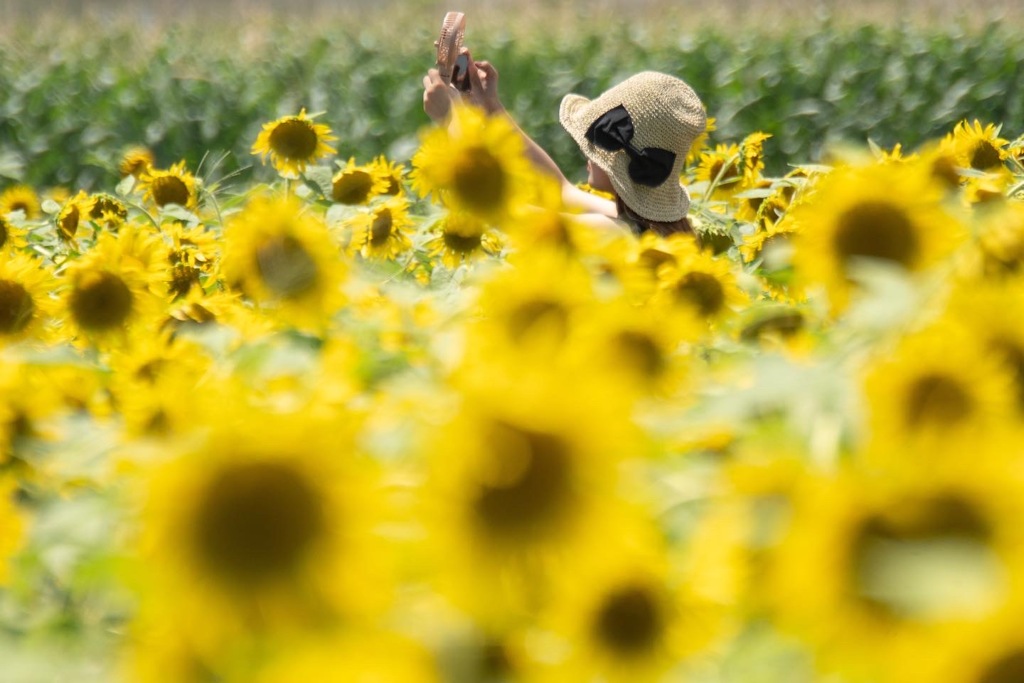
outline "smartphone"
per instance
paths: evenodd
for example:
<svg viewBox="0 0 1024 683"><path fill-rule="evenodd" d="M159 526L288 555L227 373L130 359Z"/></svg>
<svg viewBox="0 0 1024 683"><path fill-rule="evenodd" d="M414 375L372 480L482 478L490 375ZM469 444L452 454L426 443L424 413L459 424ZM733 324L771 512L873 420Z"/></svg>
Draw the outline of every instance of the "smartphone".
<svg viewBox="0 0 1024 683"><path fill-rule="evenodd" d="M471 88L471 82L469 74L470 63L467 54L459 54L452 69L452 75L451 82L459 91L469 91Z"/></svg>

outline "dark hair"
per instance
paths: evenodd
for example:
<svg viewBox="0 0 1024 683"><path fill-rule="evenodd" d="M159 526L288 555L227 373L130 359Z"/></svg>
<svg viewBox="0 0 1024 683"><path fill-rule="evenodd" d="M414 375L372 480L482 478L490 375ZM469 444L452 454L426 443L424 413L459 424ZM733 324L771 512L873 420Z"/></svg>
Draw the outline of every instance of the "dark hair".
<svg viewBox="0 0 1024 683"><path fill-rule="evenodd" d="M619 218L630 224L634 232L639 235L649 231L664 237L674 233L694 234L694 231L686 215L676 221L668 222L661 222L649 220L642 217L626 205L620 197L616 196L616 204Z"/></svg>

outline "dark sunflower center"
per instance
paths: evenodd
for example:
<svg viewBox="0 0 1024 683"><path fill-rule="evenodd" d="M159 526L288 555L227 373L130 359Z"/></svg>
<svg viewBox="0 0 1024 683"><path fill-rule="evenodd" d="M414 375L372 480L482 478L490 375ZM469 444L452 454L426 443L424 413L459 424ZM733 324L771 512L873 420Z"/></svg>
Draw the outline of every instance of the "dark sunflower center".
<svg viewBox="0 0 1024 683"><path fill-rule="evenodd" d="M314 287L319 276L316 262L299 240L289 235L269 237L255 252L257 268L264 283L273 294L286 298L291 298L303 295Z"/></svg>
<svg viewBox="0 0 1024 683"><path fill-rule="evenodd" d="M510 425L498 423L493 426L489 445L492 450L490 468L481 481L472 508L483 533L513 540L527 540L549 529L552 523L557 521L572 497L572 468L568 445L558 436L524 429Z"/></svg>
<svg viewBox="0 0 1024 683"><path fill-rule="evenodd" d="M602 644L621 656L633 656L640 655L656 646L663 630L663 620L655 597L647 587L637 585L620 588L606 597L598 610L594 624L594 634Z"/></svg>
<svg viewBox="0 0 1024 683"><path fill-rule="evenodd" d="M126 283L117 275L107 272L90 273L82 278L70 296L69 307L74 318L82 328L92 331L102 331L122 325L132 311L133 295Z"/></svg>
<svg viewBox="0 0 1024 683"><path fill-rule="evenodd" d="M269 144L272 151L276 154L288 160L308 160L313 157L319 141L315 131L310 123L297 119L289 119L276 125L269 135Z"/></svg>
<svg viewBox="0 0 1024 683"><path fill-rule="evenodd" d="M614 337L614 344L617 358L621 360L630 368L645 377L656 378L663 374L666 368L666 359L657 343L649 335L633 330L623 330Z"/></svg>
<svg viewBox="0 0 1024 683"><path fill-rule="evenodd" d="M853 258L864 257L889 261L910 269L918 256L919 247L918 240L913 223L901 208L884 201L862 202L840 215L834 241L834 247L842 264L846 265Z"/></svg>
<svg viewBox="0 0 1024 683"><path fill-rule="evenodd" d="M30 321L35 309L35 305L27 289L20 283L9 280L0 280L0 334L14 334L24 329Z"/></svg>
<svg viewBox="0 0 1024 683"><path fill-rule="evenodd" d="M7 242L9 238L9 227L6 221L3 217L0 217L0 248L3 248Z"/></svg>
<svg viewBox="0 0 1024 683"><path fill-rule="evenodd" d="M720 282L714 275L697 271L691 271L681 278L675 287L676 297L682 302L694 306L702 316L707 317L718 313L723 307L725 303L725 292Z"/></svg>
<svg viewBox="0 0 1024 683"><path fill-rule="evenodd" d="M199 273L201 272L196 268L180 262L171 267L171 278L169 284L169 290L174 298L184 297L193 287L200 284Z"/></svg>
<svg viewBox="0 0 1024 683"><path fill-rule="evenodd" d="M517 343L522 341L532 330L544 328L552 330L558 339L564 339L568 326L568 312L559 302L547 300L531 300L522 303L511 311L508 318L508 330L510 338Z"/></svg>
<svg viewBox="0 0 1024 683"><path fill-rule="evenodd" d="M453 190L463 204L472 210L480 212L492 211L500 205L504 198L508 180L501 161L485 148L475 147L465 150L460 158L455 161L453 172Z"/></svg>
<svg viewBox="0 0 1024 683"><path fill-rule="evenodd" d="M851 547L851 564L855 590L865 605L881 615L905 618L973 608L989 596L995 583L990 546L993 529L974 503L955 494L942 494L927 498L907 499L865 518L854 532ZM955 568L951 573L943 573L944 564Z"/></svg>
<svg viewBox="0 0 1024 683"><path fill-rule="evenodd" d="M673 255L664 251L654 248L646 248L639 255L639 263L648 269L654 274L661 265L675 263L676 259Z"/></svg>
<svg viewBox="0 0 1024 683"><path fill-rule="evenodd" d="M464 255L472 253L481 247L482 241L482 234L473 232L463 233L445 230L443 234L443 240L447 249L455 253Z"/></svg>
<svg viewBox="0 0 1024 683"><path fill-rule="evenodd" d="M357 205L365 203L369 199L373 184L373 179L369 172L359 170L352 170L341 174L332 184L332 198L337 203L349 205Z"/></svg>
<svg viewBox="0 0 1024 683"><path fill-rule="evenodd" d="M152 184L151 189L154 200L158 207L162 207L168 204L176 204L182 206L186 206L190 198L189 190L186 184L182 179L172 175L155 178Z"/></svg>
<svg viewBox="0 0 1024 683"><path fill-rule="evenodd" d="M384 208L375 213L370 229L370 241L371 246L378 247L385 245L392 234L393 222L393 217L390 209Z"/></svg>
<svg viewBox="0 0 1024 683"><path fill-rule="evenodd" d="M127 216L127 210L123 204L115 198L105 195L98 195L94 199L90 214L90 218L95 219L101 219L105 216L112 216L123 221Z"/></svg>
<svg viewBox="0 0 1024 683"><path fill-rule="evenodd" d="M973 169L985 171L1003 164L998 150L989 140L981 140L975 145L971 155L970 164Z"/></svg>
<svg viewBox="0 0 1024 683"><path fill-rule="evenodd" d="M803 315L798 312L781 312L776 314L768 315L745 326L741 332L741 338L745 341L755 341L773 335L778 335L784 338L788 338L800 331L804 325Z"/></svg>
<svg viewBox="0 0 1024 683"><path fill-rule="evenodd" d="M942 374L930 374L919 377L911 386L907 398L905 417L908 426L914 428L924 428L929 426L942 427L959 423L969 418L974 411L975 406L972 396L957 379Z"/></svg>
<svg viewBox="0 0 1024 683"><path fill-rule="evenodd" d="M931 165L930 172L931 177L939 182L948 189L955 189L960 185L961 177L953 160L944 155L935 158Z"/></svg>
<svg viewBox="0 0 1024 683"><path fill-rule="evenodd" d="M977 683L1024 683L1024 651L1016 651L1005 655L996 661L988 668L984 672Z"/></svg>
<svg viewBox="0 0 1024 683"><path fill-rule="evenodd" d="M197 505L193 531L196 552L201 562L225 580L250 584L285 576L297 569L307 553L324 532L326 523L317 487L304 475L285 463L261 462L226 467L210 481Z"/></svg>

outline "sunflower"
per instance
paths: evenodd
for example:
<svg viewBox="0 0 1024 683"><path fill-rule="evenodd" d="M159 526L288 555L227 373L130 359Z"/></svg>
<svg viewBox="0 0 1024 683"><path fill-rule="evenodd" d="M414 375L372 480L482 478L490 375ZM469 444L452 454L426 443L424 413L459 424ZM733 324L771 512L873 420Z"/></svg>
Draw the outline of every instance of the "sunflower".
<svg viewBox="0 0 1024 683"><path fill-rule="evenodd" d="M194 288L201 289L214 277L214 271L219 258L219 251L216 234L201 225L189 226L177 222L162 226L163 233L171 238L171 246L168 252L169 277L168 282L168 289L171 296L177 299L187 296Z"/></svg>
<svg viewBox="0 0 1024 683"><path fill-rule="evenodd" d="M539 174L527 157L522 136L506 117L489 117L473 106L456 107L453 127L432 129L424 135L421 146L413 158L412 186L422 196L434 195L453 211L464 212L489 223L500 224L510 222L526 205L546 205L553 180Z"/></svg>
<svg viewBox="0 0 1024 683"><path fill-rule="evenodd" d="M39 199L37 193L31 187L23 185L15 185L0 193L0 217L4 217L13 212L20 211L26 220L33 220L39 216L41 212Z"/></svg>
<svg viewBox="0 0 1024 683"><path fill-rule="evenodd" d="M788 217L794 221L793 258L796 280L808 286L823 285L834 312L844 310L856 289L858 263L871 260L912 273L919 272L934 265L963 243L967 230L943 207L944 189L920 166L877 165L837 168L821 178L807 194L789 210Z"/></svg>
<svg viewBox="0 0 1024 683"><path fill-rule="evenodd" d="M147 167L139 176L139 187L144 192L143 199L150 202L158 208L171 204L180 206L193 211L197 205L197 181L194 176L185 169L185 162L181 161L167 170L163 170Z"/></svg>
<svg viewBox="0 0 1024 683"><path fill-rule="evenodd" d="M957 163L962 167L984 172L992 172L1005 170L1004 162L1008 157L1007 146L1009 141L999 137L1000 126L990 124L983 126L977 119L971 125L963 119L947 137L951 141Z"/></svg>
<svg viewBox="0 0 1024 683"><path fill-rule="evenodd" d="M486 255L497 255L501 249L502 243L498 234L470 213L449 212L429 229L435 236L427 241L424 246L429 256L435 258L439 256L442 263L446 268L453 269L465 263L469 263Z"/></svg>
<svg viewBox="0 0 1024 683"><path fill-rule="evenodd" d="M412 248L410 236L414 222L408 214L409 204L408 200L401 196L396 196L357 215L347 223L353 234L349 244L349 249L368 259L394 259Z"/></svg>
<svg viewBox="0 0 1024 683"><path fill-rule="evenodd" d="M1008 601L1020 595L1024 541L1018 520L1023 511L1021 481L1004 469L971 463L915 469L910 477L876 477L845 469L829 479L809 481L798 490L786 533L771 553L769 574L763 585L777 624L812 644L824 669L841 673L844 680L884 681L928 680L907 675L906 665L924 658L960 658L973 644L963 635L997 616Z"/></svg>
<svg viewBox="0 0 1024 683"><path fill-rule="evenodd" d="M252 153L260 155L264 163L268 154L274 167L282 176L294 178L304 171L307 165L323 157L337 152L327 144L337 140L328 126L313 122L313 117L307 116L303 107L299 115L286 116L265 124L252 147Z"/></svg>
<svg viewBox="0 0 1024 683"><path fill-rule="evenodd" d="M123 152L119 165L120 176L124 178L130 175L137 179L155 165L155 159L151 150L142 146L132 146Z"/></svg>
<svg viewBox="0 0 1024 683"><path fill-rule="evenodd" d="M354 158L350 158L344 166L339 163L339 171L333 176L331 198L335 203L349 205L364 205L369 203L374 197L388 192L392 178L384 167L378 163L372 163L368 165L356 165Z"/></svg>
<svg viewBox="0 0 1024 683"><path fill-rule="evenodd" d="M864 398L867 405L869 439L878 443L905 443L912 441L935 444L965 438L968 445L989 436L1013 414L1014 388L1011 380L999 365L997 358L979 342L978 337L959 326L940 322L902 338L893 352L874 359L866 369L864 379ZM906 466L913 468L921 464L907 462Z"/></svg>
<svg viewBox="0 0 1024 683"><path fill-rule="evenodd" d="M13 253L0 259L0 342L21 340L35 335L55 311L55 301L51 296L54 280L53 272L47 265L32 257L18 253Z"/></svg>
<svg viewBox="0 0 1024 683"><path fill-rule="evenodd" d="M711 196L717 199L727 198L737 191L744 177L743 158L742 151L737 144L720 144L716 145L714 151L705 151L701 153L699 162L695 172L695 180L699 182L703 181L713 188Z"/></svg>
<svg viewBox="0 0 1024 683"><path fill-rule="evenodd" d="M679 233L667 236L661 236L649 231L640 236L639 240L632 240L624 246L623 255L615 269L616 273L626 292L640 301L647 301L656 290L661 277L669 270L676 268L684 261L698 253L700 247L692 236Z"/></svg>
<svg viewBox="0 0 1024 683"><path fill-rule="evenodd" d="M63 203L62 207L54 219L58 237L64 241L73 241L83 220L88 218L91 207L91 201L86 193L80 190L75 196L68 199Z"/></svg>
<svg viewBox="0 0 1024 683"><path fill-rule="evenodd" d="M341 302L340 286L343 267L326 226L320 218L304 210L303 205L295 198L274 198L258 196L249 201L242 211L229 219L224 232L225 242L222 266L226 281L268 310L276 310L286 321L320 328Z"/></svg>
<svg viewBox="0 0 1024 683"><path fill-rule="evenodd" d="M158 254L161 242L151 237L137 237L135 229L125 230L122 239L104 232L90 251L71 263L66 273L67 285L63 296L64 314L78 333L78 341L88 340L96 343L124 339L129 326L142 323L159 312L162 307L159 294L163 261Z"/></svg>
<svg viewBox="0 0 1024 683"><path fill-rule="evenodd" d="M0 253L12 252L26 245L25 239L26 231L22 228L15 225L3 215L0 215Z"/></svg>
<svg viewBox="0 0 1024 683"><path fill-rule="evenodd" d="M734 264L730 259L716 257L703 250L688 254L674 266L660 271L658 289L654 296L656 302L677 311L681 311L697 320L713 325L730 316L749 300L739 285Z"/></svg>
<svg viewBox="0 0 1024 683"><path fill-rule="evenodd" d="M770 134L758 131L750 134L739 144L742 152L742 160L744 184L748 187L754 186L761 176L761 172L764 168L763 147L765 141L773 136Z"/></svg>
<svg viewBox="0 0 1024 683"><path fill-rule="evenodd" d="M574 557L575 549L586 543L588 535L619 513L621 505L615 494L615 469L621 458L642 452L624 412L616 412L609 390L597 391L583 378L574 384L551 376L518 383L496 382L482 369L459 380L471 385L454 405L458 410L421 442L428 470L423 496L428 545L440 591L483 623L500 625L511 616L543 599L550 563Z"/></svg>
<svg viewBox="0 0 1024 683"><path fill-rule="evenodd" d="M977 227L977 239L973 256L967 263L972 275L995 279L1024 273L1024 204L1017 202L1003 202L989 211L978 214L975 223Z"/></svg>
<svg viewBox="0 0 1024 683"><path fill-rule="evenodd" d="M704 651L727 634L726 608L703 597L687 581L687 573L672 567L667 551L658 541L654 531L639 523L621 524L608 529L601 548L566 565L556 579L551 603L539 621L565 645L566 655L546 669L544 679L554 681L605 681L611 683L658 680L689 657Z"/></svg>
<svg viewBox="0 0 1024 683"><path fill-rule="evenodd" d="M128 217L128 211L126 205L118 198L106 193L96 193L89 197L85 216L94 223L111 230L116 230L125 223Z"/></svg>
<svg viewBox="0 0 1024 683"><path fill-rule="evenodd" d="M369 164L376 169L378 175L385 177L389 184L382 194L391 195L396 195L405 193L405 178L407 169L404 163L390 160L382 154L377 157Z"/></svg>

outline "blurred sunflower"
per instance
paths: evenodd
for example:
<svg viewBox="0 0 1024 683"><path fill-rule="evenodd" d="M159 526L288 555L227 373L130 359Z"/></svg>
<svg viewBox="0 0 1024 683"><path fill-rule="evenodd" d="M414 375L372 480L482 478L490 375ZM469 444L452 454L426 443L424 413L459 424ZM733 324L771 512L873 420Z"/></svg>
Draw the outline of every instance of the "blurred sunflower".
<svg viewBox="0 0 1024 683"><path fill-rule="evenodd" d="M170 204L177 205L193 211L197 206L197 181L193 175L185 169L185 161L180 161L169 169L164 170L148 167L139 175L139 187L143 192L143 199L160 208Z"/></svg>
<svg viewBox="0 0 1024 683"><path fill-rule="evenodd" d="M951 141L957 163L962 167L984 172L993 172L1005 169L1004 163L1008 156L1007 147L1009 141L999 137L1001 127L991 123L984 126L976 119L971 125L963 119L946 138Z"/></svg>
<svg viewBox="0 0 1024 683"><path fill-rule="evenodd" d="M26 231L22 228L15 225L3 215L0 215L0 253L12 252L26 245L25 239Z"/></svg>
<svg viewBox="0 0 1024 683"><path fill-rule="evenodd" d="M304 171L306 166L321 158L337 152L327 144L337 140L327 125L314 123L313 117L307 116L304 107L297 116L293 115L280 118L275 121L264 124L251 150L253 154L260 155L263 162L269 156L274 167L282 176L294 178Z"/></svg>
<svg viewBox="0 0 1024 683"><path fill-rule="evenodd" d="M382 194L393 195L403 194L405 191L405 176L407 170L405 164L396 161L390 160L384 155L379 155L373 159L370 165L376 169L377 173L387 179L388 185Z"/></svg>
<svg viewBox="0 0 1024 683"><path fill-rule="evenodd" d="M332 187L331 198L335 203L350 205L363 205L368 203L376 196L387 193L392 179L385 168L378 164L356 165L354 158L350 158L344 166L339 163L340 168L332 179Z"/></svg>
<svg viewBox="0 0 1024 683"><path fill-rule="evenodd" d="M163 261L155 254L159 244L155 239L141 240L130 239L134 231L126 231L127 240L119 240L112 234L103 232L91 250L71 263L65 275L67 282L63 297L63 314L78 333L77 341L105 342L124 339L129 325L140 323L159 313L162 308L162 303L159 295Z"/></svg>
<svg viewBox="0 0 1024 683"><path fill-rule="evenodd" d="M761 177L761 173L765 167L763 149L764 142L773 135L758 131L747 135L739 145L742 152L743 182L746 187L753 187Z"/></svg>
<svg viewBox="0 0 1024 683"><path fill-rule="evenodd" d="M71 241L75 239L83 218L87 219L91 208L91 200L85 192L80 190L75 196L68 199L63 203L62 207L54 219L58 237L64 241Z"/></svg>
<svg viewBox="0 0 1024 683"><path fill-rule="evenodd" d="M432 226L429 231L435 235L425 243L424 247L430 257L439 257L445 268L454 269L464 263L468 263L484 256L498 254L502 247L502 243L498 233L470 213L449 212L440 220Z"/></svg>
<svg viewBox="0 0 1024 683"><path fill-rule="evenodd" d="M625 525L620 529L613 526L596 558L581 557L561 568L550 606L539 620L564 643L568 654L545 670L540 679L554 681L606 681L610 683L663 680L664 675L691 656L701 653L726 635L726 608L698 595L687 583L687 575L671 565L667 551L655 540L653 529L644 533Z"/></svg>
<svg viewBox="0 0 1024 683"><path fill-rule="evenodd" d="M659 284L653 300L677 311L682 311L696 319L712 325L734 314L749 298L739 286L734 264L730 259L715 256L705 251L695 251L687 254L674 265L659 271Z"/></svg>
<svg viewBox="0 0 1024 683"><path fill-rule="evenodd" d="M997 357L981 344L975 330L968 331L956 324L940 323L901 338L893 352L871 361L865 371L863 392L868 414L868 437L872 442L897 444L915 441L934 444L955 441L969 445L990 437L1013 415L1014 387L1006 372L1001 372ZM924 464L908 462L901 465L914 469Z"/></svg>
<svg viewBox="0 0 1024 683"><path fill-rule="evenodd" d="M341 288L343 267L326 226L320 218L307 211L297 199L257 196L249 201L243 210L229 219L224 231L223 276L229 285L238 288L268 311L274 311L289 322L315 328L321 328L343 299Z"/></svg>
<svg viewBox="0 0 1024 683"><path fill-rule="evenodd" d="M14 479L6 474L0 475L0 586L7 585L9 578L9 561L20 548L23 541L25 524L21 513L16 506L14 498L16 483Z"/></svg>
<svg viewBox="0 0 1024 683"><path fill-rule="evenodd" d="M422 196L433 195L453 211L465 212L480 220L496 224L507 223L527 205L544 205L545 185L551 185L536 170L527 157L521 135L505 117L489 117L474 107L465 106L455 109L455 124L449 128L435 127L425 134L420 147L413 158L412 186Z"/></svg>
<svg viewBox="0 0 1024 683"><path fill-rule="evenodd" d="M793 257L796 279L807 286L823 285L834 313L843 310L856 290L856 266L865 260L873 260L914 273L931 267L964 243L967 229L942 206L945 192L921 166L875 165L859 167L841 167L820 178L806 195L789 210L788 218L794 220Z"/></svg>
<svg viewBox="0 0 1024 683"><path fill-rule="evenodd" d="M146 147L140 146L133 146L124 151L119 164L119 172L121 177L124 178L130 175L138 179L146 172L155 165L155 159L151 150Z"/></svg>
<svg viewBox="0 0 1024 683"><path fill-rule="evenodd" d="M737 191L744 177L743 158L741 148L736 144L720 144L716 145L714 150L702 152L695 173L695 181L700 182L707 182L709 186L713 188L711 196L716 199L728 198Z"/></svg>
<svg viewBox="0 0 1024 683"><path fill-rule="evenodd" d="M166 454L144 472L144 505L138 555L141 608L135 641L141 649L164 632L179 631L191 651L213 671L232 662L232 656L255 648L263 652L281 638L307 636L367 617L390 601L381 552L373 533L381 492L375 492L370 464L356 455L350 428L338 420L326 422L294 413L253 411L232 397L231 386L208 391L198 415L203 428L165 445Z"/></svg>
<svg viewBox="0 0 1024 683"><path fill-rule="evenodd" d="M13 253L0 259L0 343L21 340L35 335L56 310L56 300L50 295L54 290L55 276L48 265L35 258L19 253Z"/></svg>
<svg viewBox="0 0 1024 683"><path fill-rule="evenodd" d="M348 248L368 259L394 259L412 248L411 229L415 224L408 212L410 202L404 197L396 196L357 215L349 221L349 227L353 234Z"/></svg>
<svg viewBox="0 0 1024 683"><path fill-rule="evenodd" d="M1008 600L1020 595L1024 544L1019 519L1023 499L1020 479L1003 469L956 462L951 466L916 468L912 476L882 478L845 470L828 480L807 481L798 491L785 536L771 551L769 574L763 585L777 623L813 646L824 671L841 673L846 681L907 681L904 664L914 661L925 671L937 660L960 657L974 646L964 635L997 615Z"/></svg>
<svg viewBox="0 0 1024 683"><path fill-rule="evenodd" d="M26 220L33 220L40 216L41 210L38 196L34 189L25 185L16 185L6 189L0 196L0 217L4 217L13 212L20 211Z"/></svg>
<svg viewBox="0 0 1024 683"><path fill-rule="evenodd" d="M975 216L975 224L977 228L977 238L971 258L966 259L965 268L969 276L998 279L1005 277L1012 277L1024 272L1024 204L1017 202L1004 202L994 207L992 211L978 212Z"/></svg>
<svg viewBox="0 0 1024 683"><path fill-rule="evenodd" d="M89 197L86 214L87 218L99 226L116 231L128 219L128 211L126 206L121 200L114 196L106 193L95 193Z"/></svg>

